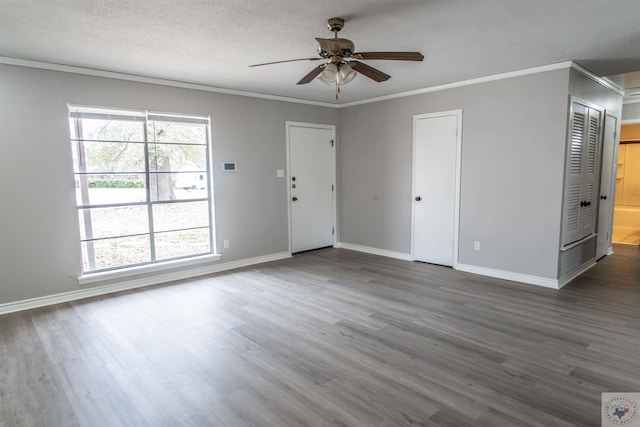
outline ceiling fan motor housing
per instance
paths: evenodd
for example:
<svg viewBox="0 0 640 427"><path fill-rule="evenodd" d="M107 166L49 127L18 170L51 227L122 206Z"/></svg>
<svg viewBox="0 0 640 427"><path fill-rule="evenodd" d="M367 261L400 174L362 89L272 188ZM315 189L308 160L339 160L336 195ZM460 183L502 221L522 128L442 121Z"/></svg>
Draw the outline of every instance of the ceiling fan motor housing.
<svg viewBox="0 0 640 427"><path fill-rule="evenodd" d="M321 57L326 58L330 58L333 56L349 57L353 55L355 49L355 45L351 40L347 39L339 38L334 38L336 39L331 39L335 47L331 51L323 49L322 45L318 45L318 53Z"/></svg>

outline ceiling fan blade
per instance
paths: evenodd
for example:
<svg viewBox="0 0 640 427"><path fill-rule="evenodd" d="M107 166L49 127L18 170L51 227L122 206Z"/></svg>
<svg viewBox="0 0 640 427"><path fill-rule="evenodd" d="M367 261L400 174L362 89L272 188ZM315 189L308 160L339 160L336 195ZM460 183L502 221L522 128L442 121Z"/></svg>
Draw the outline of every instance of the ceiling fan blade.
<svg viewBox="0 0 640 427"><path fill-rule="evenodd" d="M302 61L314 61L324 59L319 57L317 58L307 58L295 59L279 61L264 63L249 65L249 67L255 67L269 65L284 63Z"/></svg>
<svg viewBox="0 0 640 427"><path fill-rule="evenodd" d="M352 69L377 82L387 81L391 76L383 72L366 64L356 61L351 61L347 63L352 67Z"/></svg>
<svg viewBox="0 0 640 427"><path fill-rule="evenodd" d="M315 78L322 72L324 68L323 64L316 67L310 72L301 79L298 83L296 84L301 85L309 83Z"/></svg>
<svg viewBox="0 0 640 427"><path fill-rule="evenodd" d="M368 60L392 60L415 61L423 61L424 57L420 52L361 52L357 53L353 53L353 57L357 59Z"/></svg>

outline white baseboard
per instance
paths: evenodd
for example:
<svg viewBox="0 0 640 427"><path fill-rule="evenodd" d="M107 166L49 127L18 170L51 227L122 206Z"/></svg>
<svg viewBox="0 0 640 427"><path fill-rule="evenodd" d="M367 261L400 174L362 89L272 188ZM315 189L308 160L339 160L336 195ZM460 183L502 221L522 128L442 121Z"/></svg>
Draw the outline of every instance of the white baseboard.
<svg viewBox="0 0 640 427"><path fill-rule="evenodd" d="M612 247L609 247L606 252L607 257L608 256L613 255L614 252Z"/></svg>
<svg viewBox="0 0 640 427"><path fill-rule="evenodd" d="M551 288L555 289L559 289L560 287L558 280L536 276L528 275L501 270L487 268L463 264L458 264L456 269L462 271L480 275L514 281L529 284Z"/></svg>
<svg viewBox="0 0 640 427"><path fill-rule="evenodd" d="M95 287L24 300L2 304L0 304L0 315L25 310L97 296L164 283L209 274L225 271L272 261L275 261L291 257L290 252L282 252L253 258L210 265L200 267L176 272L165 273L143 278L128 280L114 284Z"/></svg>
<svg viewBox="0 0 640 427"><path fill-rule="evenodd" d="M558 289L561 287L558 280L551 279L537 276L526 275L512 272L468 265L458 263L454 268L458 270L475 274L502 279L551 288ZM377 255L403 260L408 261L413 261L411 254L386 250L347 243L340 242L335 245L336 248L341 248Z"/></svg>
<svg viewBox="0 0 640 427"><path fill-rule="evenodd" d="M541 286L556 289L560 289L577 277L596 265L596 262L592 260L566 276L560 279L551 279L537 276L527 275L500 270L491 269L469 265L462 264L458 264L457 269L458 270L480 275L503 279L529 284Z"/></svg>
<svg viewBox="0 0 640 427"><path fill-rule="evenodd" d="M411 254L403 253L402 252L390 251L376 248L364 246L341 242L339 242L334 246L337 248L341 248L360 252L392 258L409 261L413 261Z"/></svg>
<svg viewBox="0 0 640 427"><path fill-rule="evenodd" d="M597 264L595 260L591 260L576 270L560 279L558 288L561 288L570 282L574 279L588 270Z"/></svg>

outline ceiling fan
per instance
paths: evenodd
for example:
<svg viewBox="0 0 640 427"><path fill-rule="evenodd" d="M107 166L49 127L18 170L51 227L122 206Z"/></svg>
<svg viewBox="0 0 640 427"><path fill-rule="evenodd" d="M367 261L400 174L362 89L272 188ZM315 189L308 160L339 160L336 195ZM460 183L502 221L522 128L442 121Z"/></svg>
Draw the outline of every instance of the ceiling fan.
<svg viewBox="0 0 640 427"><path fill-rule="evenodd" d="M296 84L301 85L306 84L317 78L327 84L336 86L336 100L339 98L340 86L351 82L359 73L377 82L382 82L389 79L390 75L357 60L387 60L422 61L425 57L419 52L355 52L355 45L350 39L338 38L338 32L344 27L344 19L335 17L328 19L327 26L334 34L334 38L329 39L317 38L319 57L295 59L250 65L252 67L300 61L313 61L325 59L329 61L314 68Z"/></svg>

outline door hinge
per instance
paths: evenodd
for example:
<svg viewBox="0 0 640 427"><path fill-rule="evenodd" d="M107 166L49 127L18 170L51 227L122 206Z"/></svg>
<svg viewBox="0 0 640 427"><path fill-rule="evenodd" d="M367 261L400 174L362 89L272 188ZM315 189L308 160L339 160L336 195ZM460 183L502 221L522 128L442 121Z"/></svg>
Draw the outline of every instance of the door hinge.
<svg viewBox="0 0 640 427"><path fill-rule="evenodd" d="M329 141L332 148L334 145L334 140L331 140Z"/></svg>
<svg viewBox="0 0 640 427"><path fill-rule="evenodd" d="M335 229L333 227L332 229L332 235L336 234L335 233Z"/></svg>
<svg viewBox="0 0 640 427"><path fill-rule="evenodd" d="M331 188L332 191L334 191L334 185L332 185Z"/></svg>
<svg viewBox="0 0 640 427"><path fill-rule="evenodd" d="M613 136L614 141L616 140L617 136L617 131L614 131Z"/></svg>

